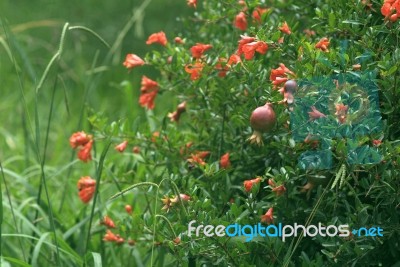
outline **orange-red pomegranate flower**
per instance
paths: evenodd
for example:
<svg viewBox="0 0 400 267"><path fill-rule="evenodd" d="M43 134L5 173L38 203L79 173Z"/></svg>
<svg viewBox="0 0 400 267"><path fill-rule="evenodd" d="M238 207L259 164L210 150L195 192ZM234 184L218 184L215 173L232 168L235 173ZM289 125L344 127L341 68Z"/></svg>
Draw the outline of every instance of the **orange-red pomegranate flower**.
<svg viewBox="0 0 400 267"><path fill-rule="evenodd" d="M193 144L193 142L189 142L184 145L186 146L181 147L180 150L180 155L184 155L188 153L190 149L190 148Z"/></svg>
<svg viewBox="0 0 400 267"><path fill-rule="evenodd" d="M144 65L145 64L144 60L140 58L140 57L135 54L127 54L126 57L125 62L124 60L123 64L126 68L131 69L135 67Z"/></svg>
<svg viewBox="0 0 400 267"><path fill-rule="evenodd" d="M348 106L343 104L344 103L340 103L335 105L336 111L335 115L337 116L339 122L342 124L346 122L347 114L348 110Z"/></svg>
<svg viewBox="0 0 400 267"><path fill-rule="evenodd" d="M241 35L241 38L238 43L238 49L236 53L236 54L240 56L241 55L244 53L243 49L244 45L249 44L247 43L251 43L255 41L255 39L256 38L252 37Z"/></svg>
<svg viewBox="0 0 400 267"><path fill-rule="evenodd" d="M190 201L190 199L191 199L189 195L183 194L179 194L179 196L183 203L184 202ZM179 200L178 196L174 196L174 198L170 199L170 200L172 204L170 205L173 205L179 202Z"/></svg>
<svg viewBox="0 0 400 267"><path fill-rule="evenodd" d="M110 231L112 230L107 230L106 233L103 238L103 241L110 242L117 242L115 243L120 244L124 243L125 240L117 234L114 234L114 233Z"/></svg>
<svg viewBox="0 0 400 267"><path fill-rule="evenodd" d="M139 154L140 152L140 147L138 146L134 146L132 150L133 153L135 154Z"/></svg>
<svg viewBox="0 0 400 267"><path fill-rule="evenodd" d="M250 192L252 190L253 186L260 183L261 179L262 178L258 177L257 178L249 180L244 181L244 187L246 192Z"/></svg>
<svg viewBox="0 0 400 267"><path fill-rule="evenodd" d="M225 77L229 68L226 63L228 61L224 58L219 58L217 64L215 65L215 69L219 71L218 76L221 77Z"/></svg>
<svg viewBox="0 0 400 267"><path fill-rule="evenodd" d="M123 142L119 144L116 146L115 145L115 150L117 150L117 151L122 153L126 148L128 143L128 141L123 141Z"/></svg>
<svg viewBox="0 0 400 267"><path fill-rule="evenodd" d="M251 60L254 56L255 52L257 52L261 54L265 54L266 53L268 49L268 45L264 42L262 41L259 41L255 42L247 43L242 46L242 50L245 56L246 61L247 60Z"/></svg>
<svg viewBox="0 0 400 267"><path fill-rule="evenodd" d="M140 87L141 92L147 92L151 91L155 89L158 89L158 84L157 82L152 80L145 76L142 76L141 85L141 89Z"/></svg>
<svg viewBox="0 0 400 267"><path fill-rule="evenodd" d="M268 179L268 185L272 187L276 187L276 184L274 180L272 179Z"/></svg>
<svg viewBox="0 0 400 267"><path fill-rule="evenodd" d="M148 109L154 109L155 105L155 103L154 102L158 92L158 90L155 90L148 93L142 93L139 99L139 103L142 107L146 107Z"/></svg>
<svg viewBox="0 0 400 267"><path fill-rule="evenodd" d="M387 18L392 14L392 3L388 1L384 1L384 2L381 8L381 14Z"/></svg>
<svg viewBox="0 0 400 267"><path fill-rule="evenodd" d="M208 44L197 43L196 45L192 46L190 50L192 54L192 57L197 59L201 58L204 52L212 48L212 45Z"/></svg>
<svg viewBox="0 0 400 267"><path fill-rule="evenodd" d="M246 30L248 25L245 13L244 12L240 12L235 18L235 24L234 22L235 27L243 31L245 31Z"/></svg>
<svg viewBox="0 0 400 267"><path fill-rule="evenodd" d="M169 118L171 122L179 122L180 114L176 111L175 111L171 113L168 113L167 117Z"/></svg>
<svg viewBox="0 0 400 267"><path fill-rule="evenodd" d="M187 0L187 3L189 7L193 7L196 8L197 6L197 0Z"/></svg>
<svg viewBox="0 0 400 267"><path fill-rule="evenodd" d="M158 131L154 131L156 132L153 132L150 140L152 141L150 142L156 143L160 136L160 132Z"/></svg>
<svg viewBox="0 0 400 267"><path fill-rule="evenodd" d="M312 111L310 112L308 112L310 119L310 120L314 120L324 117L326 117L326 115L317 110L315 106L313 106L311 107Z"/></svg>
<svg viewBox="0 0 400 267"><path fill-rule="evenodd" d="M118 235L116 236L118 236L118 240L116 242L118 245L123 244L125 242L124 238L123 238Z"/></svg>
<svg viewBox="0 0 400 267"><path fill-rule="evenodd" d="M175 43L180 44L184 44L184 40L180 37L175 37L174 39Z"/></svg>
<svg viewBox="0 0 400 267"><path fill-rule="evenodd" d="M115 228L115 224L112 219L108 216L106 215L100 223L100 224L104 225L108 228Z"/></svg>
<svg viewBox="0 0 400 267"><path fill-rule="evenodd" d="M232 54L229 59L226 65L228 66L232 66L233 64L237 64L242 62L240 56L236 54Z"/></svg>
<svg viewBox="0 0 400 267"><path fill-rule="evenodd" d="M158 92L158 83L152 80L145 76L142 76L141 87L141 95L139 99L139 104L143 107L145 107L149 109L154 109L155 105L154 102Z"/></svg>
<svg viewBox="0 0 400 267"><path fill-rule="evenodd" d="M155 43L158 43L164 46L166 46L167 42L167 39L165 33L163 31L159 31L161 32L151 34L148 38L146 42L147 46L148 45Z"/></svg>
<svg viewBox="0 0 400 267"><path fill-rule="evenodd" d="M222 155L220 159L220 166L222 169L226 169L230 167L231 166L230 157L230 153L225 153L227 154Z"/></svg>
<svg viewBox="0 0 400 267"><path fill-rule="evenodd" d="M196 153L197 156L203 159L207 157L211 152L209 151L200 151Z"/></svg>
<svg viewBox="0 0 400 267"><path fill-rule="evenodd" d="M107 230L105 236L103 237L103 241L114 242L118 241L119 240L119 236L111 232L111 230Z"/></svg>
<svg viewBox="0 0 400 267"><path fill-rule="evenodd" d="M89 135L87 134L83 131L79 132L73 133L69 140L70 144L73 149L77 148L77 147L86 145L91 139L92 141L92 135Z"/></svg>
<svg viewBox="0 0 400 267"><path fill-rule="evenodd" d="M253 11L252 14L253 19L258 23L261 24L262 22L262 15L270 10L267 8L256 7Z"/></svg>
<svg viewBox="0 0 400 267"><path fill-rule="evenodd" d="M400 0L385 0L381 8L381 13L384 17L385 15L385 20L389 19L392 22L396 22L398 19L400 15Z"/></svg>
<svg viewBox="0 0 400 267"><path fill-rule="evenodd" d="M78 180L77 187L79 191L79 196L82 202L87 203L91 200L94 194L96 186L96 181L90 177L89 176L86 176L82 177Z"/></svg>
<svg viewBox="0 0 400 267"><path fill-rule="evenodd" d="M196 163L202 166L206 165L206 162L201 158L197 155L193 154L192 154L190 158L189 157L188 162L192 164Z"/></svg>
<svg viewBox="0 0 400 267"><path fill-rule="evenodd" d="M239 5L244 7L245 9L247 5L245 0L239 0L238 3Z"/></svg>
<svg viewBox="0 0 400 267"><path fill-rule="evenodd" d="M391 15L389 19L391 22L396 22L398 19L400 15L400 13L396 13L392 15Z"/></svg>
<svg viewBox="0 0 400 267"><path fill-rule="evenodd" d="M190 201L191 197L185 194L179 194L179 196L173 196L172 198L168 196L164 196L161 200L164 205L162 208L162 210L166 210L166 212L170 212L168 211L179 202L179 198L183 201L181 202L186 202Z"/></svg>
<svg viewBox="0 0 400 267"><path fill-rule="evenodd" d="M382 143L382 141L378 139L372 141L373 146L377 147L381 145Z"/></svg>
<svg viewBox="0 0 400 267"><path fill-rule="evenodd" d="M310 37L316 34L315 31L308 29L306 29L303 31L307 37Z"/></svg>
<svg viewBox="0 0 400 267"><path fill-rule="evenodd" d="M278 64L280 65L277 69L273 69L271 70L270 79L275 87L281 84L286 82L288 79L287 75L289 74L293 75L295 74L282 63Z"/></svg>
<svg viewBox="0 0 400 267"><path fill-rule="evenodd" d="M79 151L78 154L78 158L82 161L86 163L87 162L91 160L92 160L91 153L92 146L93 144L93 140L91 140L83 146Z"/></svg>
<svg viewBox="0 0 400 267"><path fill-rule="evenodd" d="M83 203L87 204L92 198L94 193L94 187L93 189L91 188L86 188L79 191L79 197Z"/></svg>
<svg viewBox="0 0 400 267"><path fill-rule="evenodd" d="M279 29L281 32L289 35L291 34L291 31L286 21L285 21Z"/></svg>
<svg viewBox="0 0 400 267"><path fill-rule="evenodd" d="M72 148L77 149L75 148L79 148L78 157L78 158L84 162L87 162L92 159L91 155L91 151L93 143L92 135L88 135L84 132L83 131L81 132L77 132L75 133L71 136L69 141Z"/></svg>
<svg viewBox="0 0 400 267"><path fill-rule="evenodd" d="M204 65L205 64L200 61L197 61L193 64L189 64L185 66L185 71L190 74L191 81L192 80L196 80L200 78L202 70L203 70Z"/></svg>
<svg viewBox="0 0 400 267"><path fill-rule="evenodd" d="M173 239L173 243L176 245L178 245L182 242L181 241L180 237L175 237L177 238Z"/></svg>
<svg viewBox="0 0 400 267"><path fill-rule="evenodd" d="M272 191L275 192L277 196L279 196L283 195L286 191L286 189L284 185L282 185L272 188Z"/></svg>
<svg viewBox="0 0 400 267"><path fill-rule="evenodd" d="M218 76L221 77L225 77L232 66L242 62L240 56L236 54L232 54L229 59L228 61L224 58L219 58L217 63L215 66L215 68L219 71Z"/></svg>
<svg viewBox="0 0 400 267"><path fill-rule="evenodd" d="M262 223L271 224L273 221L273 208L271 207L265 214L261 216L261 221Z"/></svg>
<svg viewBox="0 0 400 267"><path fill-rule="evenodd" d="M328 39L329 38L323 37L315 46L315 48L319 49L324 52L329 52L329 49L328 48L330 43Z"/></svg>
<svg viewBox="0 0 400 267"><path fill-rule="evenodd" d="M180 117L182 113L186 111L186 101L180 103L177 107L176 111L173 112L168 114L168 118L170 118L171 122L179 122Z"/></svg>
<svg viewBox="0 0 400 267"><path fill-rule="evenodd" d="M211 153L208 151L201 151L194 154L193 153L187 161L192 164L196 163L202 166L206 165L206 162L203 160Z"/></svg>
<svg viewBox="0 0 400 267"><path fill-rule="evenodd" d="M125 205L125 210L128 214L132 214L132 209L131 205Z"/></svg>
<svg viewBox="0 0 400 267"><path fill-rule="evenodd" d="M267 43L263 42L264 41L259 41L257 46L256 51L257 52L261 54L265 54L267 52L268 48L268 47Z"/></svg>
<svg viewBox="0 0 400 267"><path fill-rule="evenodd" d="M305 139L304 138L304 143L307 144L308 144L313 148L315 149L318 148L319 144L319 140L314 137L310 134L309 133Z"/></svg>

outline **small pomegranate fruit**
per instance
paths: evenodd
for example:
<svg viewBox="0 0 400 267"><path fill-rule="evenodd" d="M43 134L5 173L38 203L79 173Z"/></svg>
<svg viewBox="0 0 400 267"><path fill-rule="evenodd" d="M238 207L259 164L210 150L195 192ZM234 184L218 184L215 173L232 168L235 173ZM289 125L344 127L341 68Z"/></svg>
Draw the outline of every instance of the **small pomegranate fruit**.
<svg viewBox="0 0 400 267"><path fill-rule="evenodd" d="M294 94L296 91L298 87L296 81L294 80L289 80L285 83L284 88L284 98L288 104L293 104L294 100Z"/></svg>
<svg viewBox="0 0 400 267"><path fill-rule="evenodd" d="M262 133L264 133L272 130L272 129L276 123L276 116L271 103L266 103L265 105L257 108L252 112L250 119L250 124L254 131L252 135L249 139L250 143L255 143L259 145L263 145L262 137Z"/></svg>

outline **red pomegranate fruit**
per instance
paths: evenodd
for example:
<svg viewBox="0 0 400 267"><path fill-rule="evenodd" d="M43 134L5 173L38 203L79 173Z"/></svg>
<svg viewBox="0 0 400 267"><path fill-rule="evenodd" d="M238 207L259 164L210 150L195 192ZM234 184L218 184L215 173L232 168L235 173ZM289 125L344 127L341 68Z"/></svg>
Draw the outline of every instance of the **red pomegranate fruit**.
<svg viewBox="0 0 400 267"><path fill-rule="evenodd" d="M252 135L248 140L252 143L257 143L255 144L261 145L263 144L262 137L262 133L268 132L272 130L276 123L276 115L274 111L271 103L266 103L265 105L257 108L252 112L250 119L250 124L254 131Z"/></svg>

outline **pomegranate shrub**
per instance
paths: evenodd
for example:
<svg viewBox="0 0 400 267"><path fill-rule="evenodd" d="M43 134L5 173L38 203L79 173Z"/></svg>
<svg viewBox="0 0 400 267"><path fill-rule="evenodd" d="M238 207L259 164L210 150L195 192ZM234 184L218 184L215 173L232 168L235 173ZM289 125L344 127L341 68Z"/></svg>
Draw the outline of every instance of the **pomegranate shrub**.
<svg viewBox="0 0 400 267"><path fill-rule="evenodd" d="M148 123L140 129L130 122L116 123L111 130L92 125L95 136L112 136L112 143L127 141L127 148L115 147L124 154L118 156L118 161L105 160L105 164L115 164L117 180L118 187L106 190L114 193L113 207L124 201L122 197L133 199L133 220L127 221L118 215L119 226L104 235L103 241L118 244L111 249L122 255L136 246L143 259L151 256L151 263L161 264L164 260L172 264L242 266L325 266L344 265L388 266L399 261L399 166L398 146L399 128L398 52L397 45L399 24L386 14L389 3L384 4L386 15L382 15L380 1L316 1L310 2L286 1L200 1L188 1L188 8L193 8L193 16L180 18L184 31L166 34L161 30L150 35L146 43L152 47L152 52L138 55L132 46L123 62L128 80L146 66L157 71L158 75L143 76L140 85L132 84L140 93L137 103L145 109ZM305 106L305 126L314 123L329 126L329 137L332 131L357 124L368 128L372 121L355 122L352 116L361 108L350 103L347 89L329 98L329 103L322 103L312 97L325 89L317 81L325 79L339 88L350 83L340 78L342 74L361 77L366 73L373 73L372 83L378 86L383 128L360 136L336 136L325 146L326 136L309 133L301 141L293 139L292 132L297 100L314 99ZM284 225L347 225L348 234L344 237L338 232L332 236L291 236L284 241L278 237L257 237L248 242L244 236L207 236L203 230L196 234L187 227L192 220L197 225ZM328 169L314 164L303 168L298 162L303 152L319 151L324 147L334 156ZM373 149L379 160L368 164L353 164L348 161L349 154L358 159L366 157L364 150L350 149L350 143ZM377 227L383 228L383 235L377 236L360 235L353 229ZM357 96L364 103L369 97L361 94ZM396 14L396 7L390 7L391 14Z"/></svg>

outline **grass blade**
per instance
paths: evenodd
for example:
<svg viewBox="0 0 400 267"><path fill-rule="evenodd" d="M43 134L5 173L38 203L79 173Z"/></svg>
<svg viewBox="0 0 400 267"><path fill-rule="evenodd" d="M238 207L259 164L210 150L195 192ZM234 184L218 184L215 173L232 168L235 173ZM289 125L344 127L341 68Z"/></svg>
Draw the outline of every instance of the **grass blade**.
<svg viewBox="0 0 400 267"><path fill-rule="evenodd" d="M91 79L89 79L85 85L84 90L84 95L81 107L80 112L78 123L76 129L79 130L81 129L84 115L85 108L85 104L89 95L89 93L91 86ZM66 177L64 188L65 188L62 195L60 205L58 211L61 212L68 192L68 188L67 184L72 172L72 168L69 168ZM97 50L96 52L91 66L91 70L93 70L97 64L99 54ZM71 151L70 159L69 161L73 160L75 156L75 151Z"/></svg>
<svg viewBox="0 0 400 267"><path fill-rule="evenodd" d="M98 39L108 48L110 48L110 45L98 34L89 28L82 26L72 26L67 29L69 30L82 30L88 32L94 36Z"/></svg>
<svg viewBox="0 0 400 267"><path fill-rule="evenodd" d="M285 256L283 267L287 267L290 265L290 261L293 256L295 251L300 244L300 243L303 238L304 234L303 230L297 239L296 243L292 246L295 240L294 238L291 244L290 248ZM326 194L330 185L331 184L328 184L321 195L310 214L304 226L307 227L309 226L316 213ZM331 179L330 183L333 181Z"/></svg>
<svg viewBox="0 0 400 267"><path fill-rule="evenodd" d="M49 233L44 233L40 238L36 245L32 254L32 258L31 262L32 266L40 266L38 265L38 261L40 254L41 248L46 239L49 235Z"/></svg>
<svg viewBox="0 0 400 267"><path fill-rule="evenodd" d="M94 262L94 267L102 267L102 262L101 255L99 253L93 252L92 253L92 254Z"/></svg>
<svg viewBox="0 0 400 267"><path fill-rule="evenodd" d="M12 267L13 266L30 267L32 266L23 261L19 259L8 257L2 257L2 261L3 259L9 262L13 263Z"/></svg>
<svg viewBox="0 0 400 267"><path fill-rule="evenodd" d="M105 158L108 151L111 145L111 143L110 139L109 139L100 157L96 172L96 185L95 194L94 194L92 207L89 221L89 225L87 234L86 243L84 249L84 255L88 254L87 253L91 235L91 229L95 211L96 204L99 192L100 185L100 181L102 173Z"/></svg>
<svg viewBox="0 0 400 267"><path fill-rule="evenodd" d="M36 141L36 152L38 157L38 161L41 166L41 179L37 196L37 204L40 205L42 187L44 188L47 202L48 203L49 219L54 238L54 240L56 247L56 260L59 266L61 265L59 252L57 240L57 236L55 226L53 212L48 190L45 171L44 168L46 159L45 156L46 155L48 142L51 123L53 112L55 95L57 86L58 77L56 76L53 87L52 95L51 97L49 114L48 119L45 139L44 144L43 156L41 158L39 146L40 136L40 129L38 109L39 104L38 101L38 93L48 75L50 69L56 60L59 61L61 56L65 40L66 31L68 27L68 23L66 23L62 31L60 40L59 49L52 58L48 64L36 88L35 93L35 111ZM35 215L35 221L37 220L38 212Z"/></svg>
<svg viewBox="0 0 400 267"><path fill-rule="evenodd" d="M11 200L10 194L5 177L4 171L3 168L1 161L0 162L0 166L1 176L4 183L7 196L9 203L15 229L16 233L19 234L19 230L17 226L16 216L15 215ZM0 210L1 208L0 217L0 257L2 257L2 241L3 235L2 231L3 215L3 194L1 193L0 200ZM22 242L20 238L18 238L18 242L23 256L24 261L26 261L26 256L23 247ZM1 181L0 183L0 193L4 191L2 191Z"/></svg>
<svg viewBox="0 0 400 267"><path fill-rule="evenodd" d="M0 258L3 255L2 250L2 244L1 239L2 233L3 215L3 194L1 193L0 196ZM0 161L0 168L2 176L2 180L4 181L4 174L2 166ZM2 184L0 181L0 192L2 192Z"/></svg>
<svg viewBox="0 0 400 267"><path fill-rule="evenodd" d="M142 182L140 183L139 183L132 185L109 198L109 201L111 201L115 199L132 190L135 188L143 186L154 186L158 188L159 186L157 184L150 182Z"/></svg>
<svg viewBox="0 0 400 267"><path fill-rule="evenodd" d="M60 247L59 251L64 254L66 255L68 260L76 260L76 263L80 264L78 265L80 266L83 262L83 261L79 255L75 252L67 245L66 244L65 249ZM29 235L19 234L4 234L3 237L16 237L29 239L34 240L39 242L39 238L34 237ZM43 240L42 243L45 244L50 248L54 250L56 250L56 246L50 242ZM5 257L3 258L8 260L10 258ZM67 243L60 242L60 244L65 244ZM32 266L27 264L26 266ZM56 265L59 266L61 265Z"/></svg>

